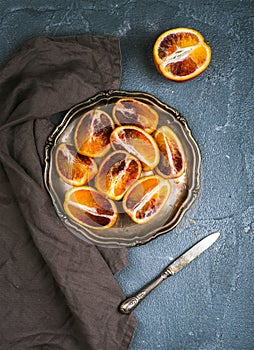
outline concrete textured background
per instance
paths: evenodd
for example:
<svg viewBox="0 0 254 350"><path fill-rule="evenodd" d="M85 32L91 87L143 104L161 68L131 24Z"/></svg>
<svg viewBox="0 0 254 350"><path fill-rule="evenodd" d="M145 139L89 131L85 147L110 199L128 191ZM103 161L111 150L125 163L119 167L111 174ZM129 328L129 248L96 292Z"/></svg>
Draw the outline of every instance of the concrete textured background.
<svg viewBox="0 0 254 350"><path fill-rule="evenodd" d="M150 93L177 109L185 116L202 153L201 191L198 199L185 216L177 228L145 245L129 249L129 266L116 276L125 293L130 295L152 279L174 258L205 235L217 230L221 232L220 240L198 259L181 272L158 287L134 312L139 322L130 350L252 350L254 346L254 246L253 233L254 199L253 80L254 63L253 58L254 0L228 0L208 1L202 0L176 1L164 0L150 1L126 0L122 1L110 0L106 1L58 0L53 1L33 0L0 0L0 65L4 64L8 58L26 39L43 35L98 34L110 34L119 36L122 50L122 74L121 89L132 91L144 91ZM199 30L210 44L213 54L211 64L203 74L192 81L180 84L168 81L157 73L152 60L152 47L157 36L167 29L182 26Z"/></svg>

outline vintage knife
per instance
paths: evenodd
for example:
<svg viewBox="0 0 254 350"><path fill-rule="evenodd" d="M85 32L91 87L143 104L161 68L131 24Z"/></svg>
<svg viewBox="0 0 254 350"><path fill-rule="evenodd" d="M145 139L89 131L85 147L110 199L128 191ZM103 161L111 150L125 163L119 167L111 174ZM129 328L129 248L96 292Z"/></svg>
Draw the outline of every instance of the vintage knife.
<svg viewBox="0 0 254 350"><path fill-rule="evenodd" d="M124 301L120 304L119 309L121 313L128 314L133 311L146 296L156 287L163 281L169 277L174 275L186 266L212 245L218 238L220 234L218 231L207 236L201 240L188 250L179 257L165 269L163 271L158 277L134 295Z"/></svg>

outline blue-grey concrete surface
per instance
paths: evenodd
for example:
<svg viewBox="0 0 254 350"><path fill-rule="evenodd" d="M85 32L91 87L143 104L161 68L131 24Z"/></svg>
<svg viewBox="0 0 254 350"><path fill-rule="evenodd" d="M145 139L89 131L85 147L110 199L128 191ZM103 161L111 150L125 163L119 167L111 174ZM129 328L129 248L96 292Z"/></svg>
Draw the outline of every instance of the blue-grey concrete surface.
<svg viewBox="0 0 254 350"><path fill-rule="evenodd" d="M168 0L146 1L131 0L117 1L18 0L12 1L0 0L0 64L4 63L17 47L27 39L43 35L96 34L112 34L120 37L122 56L122 89L148 92L177 109L185 116L202 153L201 193L198 199L177 228L143 246L129 249L129 266L116 276L125 293L130 295L156 276L172 259L205 235L217 230L221 232L220 240L199 258L185 269L159 286L135 311L139 323L130 350L254 350L254 248L253 244L254 188L253 174L254 170L253 109L253 64L254 0L226 0L210 1L200 0L172 1ZM181 84L168 81L158 74L152 61L152 47L157 36L167 29L181 26L195 28L201 32L212 47L212 61L207 70L194 80Z"/></svg>

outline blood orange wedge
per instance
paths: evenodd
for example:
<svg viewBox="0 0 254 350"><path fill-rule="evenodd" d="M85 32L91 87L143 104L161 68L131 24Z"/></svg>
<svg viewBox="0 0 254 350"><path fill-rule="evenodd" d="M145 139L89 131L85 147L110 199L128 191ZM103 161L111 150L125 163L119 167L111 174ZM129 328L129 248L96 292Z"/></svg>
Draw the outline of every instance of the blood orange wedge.
<svg viewBox="0 0 254 350"><path fill-rule="evenodd" d="M156 169L157 173L166 178L177 178L181 176L184 172L185 168L185 160L184 151L181 143L177 136L173 131L173 130L166 126L161 126L155 133L154 138L159 148L160 152L160 161Z"/></svg>
<svg viewBox="0 0 254 350"><path fill-rule="evenodd" d="M139 178L141 174L142 168L140 161L136 158L130 154L125 151L115 151L106 158L103 162L100 167L97 175L95 179L95 185L97 189L108 197L115 200L120 200L123 196L129 187Z"/></svg>
<svg viewBox="0 0 254 350"><path fill-rule="evenodd" d="M97 166L95 162L92 158L77 153L75 146L69 143L61 143L57 148L55 157L55 161L57 172L62 180L67 183L73 186L80 186L85 184L95 176L97 172Z"/></svg>
<svg viewBox="0 0 254 350"><path fill-rule="evenodd" d="M110 116L105 112L101 110L96 109L88 112L81 118L76 127L74 135L74 141L78 152L84 155L91 157L102 157L109 151L110 147L110 143L109 138L111 133L114 128L114 124Z"/></svg>
<svg viewBox="0 0 254 350"><path fill-rule="evenodd" d="M191 79L202 73L209 65L211 58L211 48L204 40L203 36L198 31L187 28L175 28L177 29L172 29L165 32L159 36L154 45L153 52L153 56L156 67L163 76L171 80L178 81L183 81Z"/></svg>
<svg viewBox="0 0 254 350"><path fill-rule="evenodd" d="M132 98L125 98L117 101L113 109L112 114L115 121L117 125L121 126L122 125L133 125L141 128L145 130L149 134L153 132L156 128L158 123L158 118L159 120L158 114L154 109L146 104Z"/></svg>
<svg viewBox="0 0 254 350"><path fill-rule="evenodd" d="M144 170L152 169L156 167L159 162L159 150L157 145L152 136L147 133L142 129L135 126L122 126L115 128L110 137L110 141L114 149L119 150L125 150L139 159L142 163Z"/></svg>
<svg viewBox="0 0 254 350"><path fill-rule="evenodd" d="M114 225L117 219L118 215L116 206L113 201L106 198L99 192L93 188L88 186L83 186L81 187L75 187L67 191L65 195L64 208L65 211L69 217L79 224L87 227L99 230L105 229L110 227Z"/></svg>
<svg viewBox="0 0 254 350"><path fill-rule="evenodd" d="M152 175L145 177L141 178L135 183L134 183L126 193L123 199L123 207L125 211L130 217L133 221L139 224L150 222L161 211L168 199L171 191L171 187L170 183L166 180L157 175Z"/></svg>

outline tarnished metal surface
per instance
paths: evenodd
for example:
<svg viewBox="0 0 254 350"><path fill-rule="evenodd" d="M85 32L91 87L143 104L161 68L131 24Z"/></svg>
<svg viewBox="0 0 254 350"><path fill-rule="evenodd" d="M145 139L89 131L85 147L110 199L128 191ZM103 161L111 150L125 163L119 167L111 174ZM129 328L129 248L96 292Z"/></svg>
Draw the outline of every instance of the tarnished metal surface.
<svg viewBox="0 0 254 350"><path fill-rule="evenodd" d="M139 92L117 91L114 90L100 93L72 108L65 116L62 122L56 128L48 138L45 147L45 184L51 196L57 213L63 222L71 232L81 238L97 245L116 247L123 246L133 247L133 246L146 243L160 235L168 232L174 228L180 221L186 212L197 198L200 187L200 167L201 157L199 149L194 139L185 119L180 113L170 106L166 105L150 94ZM169 199L160 212L152 221L141 225L133 223L122 210L115 226L105 230L93 230L77 224L68 217L63 208L64 196L69 186L59 178L54 164L55 160L55 151L58 145L63 142L73 142L73 134L77 121L84 112L98 108L104 108L110 114L113 106L116 101L123 97L139 99L156 110L159 116L159 126L166 125L176 132L182 144L185 153L186 161L186 170L179 178L168 180L172 189Z"/></svg>
<svg viewBox="0 0 254 350"><path fill-rule="evenodd" d="M134 295L127 299L121 303L119 308L121 313L128 314L133 311L148 294L152 291L162 282L169 277L174 275L185 267L211 246L218 238L220 234L219 232L215 232L204 238L189 249L179 257L172 263L155 279L147 285Z"/></svg>
<svg viewBox="0 0 254 350"><path fill-rule="evenodd" d="M218 238L220 234L219 232L216 232L204 238L183 254L171 264L170 264L169 268L169 272L170 274L174 274L178 272L186 266L212 245Z"/></svg>

